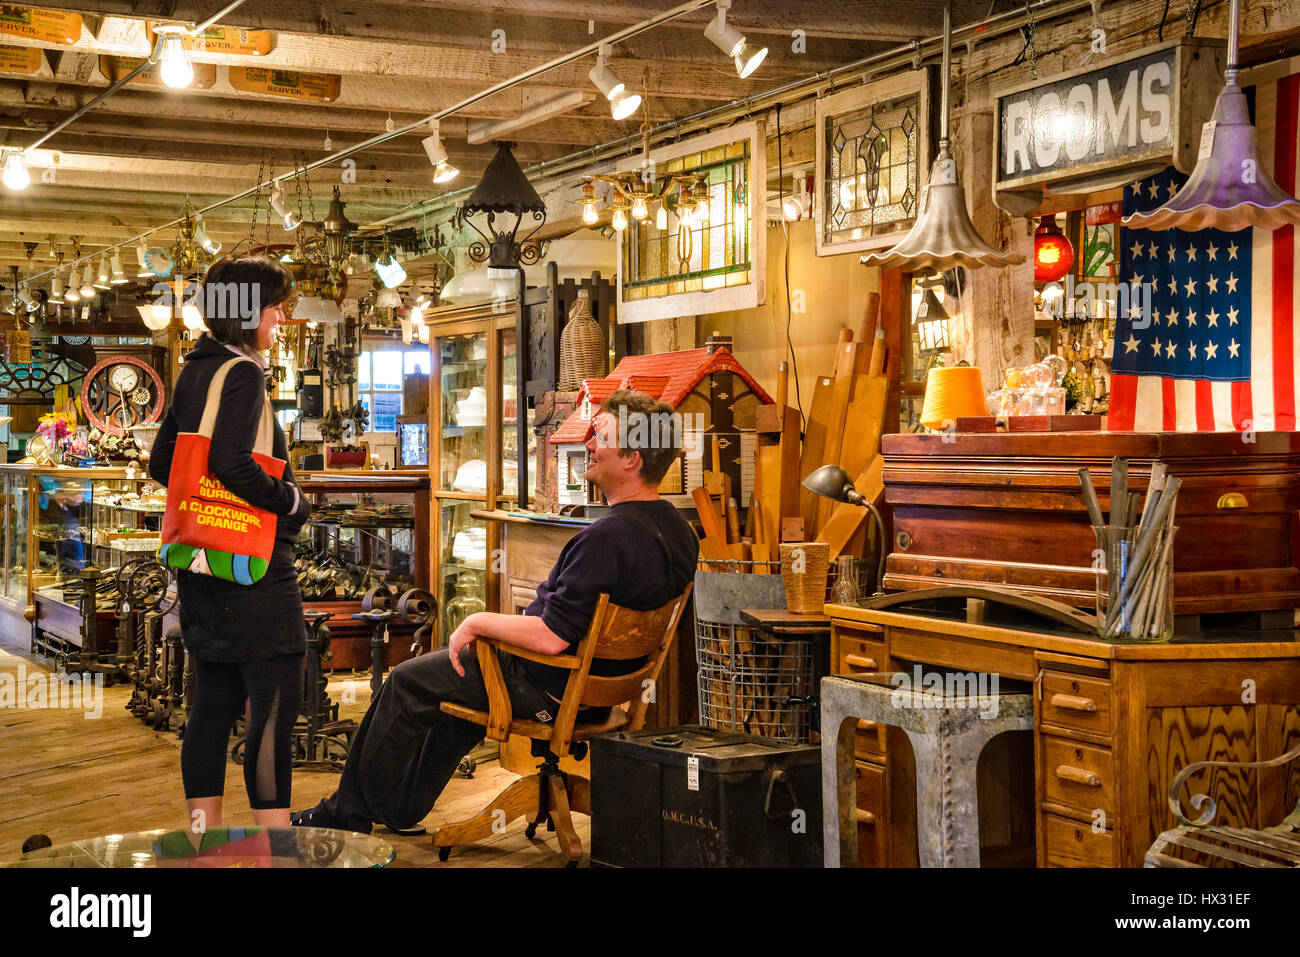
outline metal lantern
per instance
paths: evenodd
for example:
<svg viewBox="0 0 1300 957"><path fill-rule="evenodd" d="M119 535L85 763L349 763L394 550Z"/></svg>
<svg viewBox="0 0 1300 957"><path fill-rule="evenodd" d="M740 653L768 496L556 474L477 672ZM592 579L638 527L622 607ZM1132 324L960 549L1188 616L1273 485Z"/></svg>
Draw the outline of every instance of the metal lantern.
<svg viewBox="0 0 1300 957"><path fill-rule="evenodd" d="M332 266L336 271L347 254L347 237L357 229L357 224L349 220L345 213L345 205L341 199L340 188L336 185L333 189L333 197L325 217L320 226L324 238L326 252Z"/></svg>
<svg viewBox="0 0 1300 957"><path fill-rule="evenodd" d="M1182 188L1167 203L1148 212L1133 213L1122 220L1125 227L1161 230L1174 228L1187 230L1216 229L1235 232L1251 226L1272 229L1300 223L1300 202L1281 189L1260 165L1254 128L1250 123L1246 98L1237 83L1238 17L1239 0L1231 0L1225 85L1219 95L1211 122L1202 131L1201 158Z"/></svg>
<svg viewBox="0 0 1300 957"><path fill-rule="evenodd" d="M484 239L471 244L468 251L470 258L479 263L487 262L489 279L511 278L522 265L529 265L541 258L539 246L527 242L547 220L545 205L521 169L513 154L514 142L495 141L497 152L486 169L481 180L461 208L459 216ZM522 221L529 214L537 225L521 240L516 237ZM487 219L487 231L481 230L469 217L485 212ZM502 218L502 227L497 226L498 216Z"/></svg>
<svg viewBox="0 0 1300 957"><path fill-rule="evenodd" d="M945 352L950 349L949 336L950 318L935 294L933 288L927 288L917 312L915 322L921 352L934 353Z"/></svg>
<svg viewBox="0 0 1300 957"><path fill-rule="evenodd" d="M948 125L951 46L951 0L944 9L943 69L939 149L922 202L920 212L911 229L899 243L886 251L861 256L862 264L884 267L896 267L912 271L932 270L941 272L959 265L971 268L986 266L1003 267L1024 262L1024 256L997 251L981 238L970 219L963 190L958 179L957 166L951 155Z"/></svg>

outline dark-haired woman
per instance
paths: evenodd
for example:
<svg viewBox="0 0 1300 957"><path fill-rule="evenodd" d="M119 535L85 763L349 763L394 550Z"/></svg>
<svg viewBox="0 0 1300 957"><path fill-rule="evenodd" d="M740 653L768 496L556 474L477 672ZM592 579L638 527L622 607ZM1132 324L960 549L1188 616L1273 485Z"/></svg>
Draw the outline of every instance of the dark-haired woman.
<svg viewBox="0 0 1300 957"><path fill-rule="evenodd" d="M193 832L220 825L229 732L237 718L248 710L243 772L254 821L267 826L289 826L291 775L291 731L299 709L306 642L301 600L292 563L292 545L310 510L287 466L281 479L271 477L253 460L252 451L268 399L264 378L267 362L262 353L274 344L276 328L284 319L283 305L292 293L292 277L278 262L267 256L231 255L209 268L201 288L200 303L208 330L188 354L152 452L149 470L155 481L168 485L177 433L198 431L210 383L219 368L234 359L223 384L209 455L209 471L229 492L277 516L274 551L264 577L250 586L183 570L177 572L182 637L195 671L194 703L186 722L181 758L181 771ZM273 456L287 461L286 439L277 423L273 430Z"/></svg>

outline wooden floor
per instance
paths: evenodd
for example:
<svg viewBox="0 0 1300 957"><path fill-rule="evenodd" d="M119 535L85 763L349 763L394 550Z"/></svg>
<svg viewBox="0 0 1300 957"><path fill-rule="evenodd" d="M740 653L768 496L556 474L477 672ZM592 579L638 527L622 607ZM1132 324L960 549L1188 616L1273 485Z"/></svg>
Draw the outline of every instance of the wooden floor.
<svg viewBox="0 0 1300 957"><path fill-rule="evenodd" d="M103 688L101 716L93 720L77 709L0 708L0 861L18 858L23 840L32 834L45 833L56 844L107 833L187 826L180 772L180 741L174 732L156 732L125 710L130 686L119 684ZM375 829L396 847L396 867L562 867L564 860L543 828L532 841L525 837L523 819L487 842L454 850L448 863L440 863L428 837L402 837ZM471 780L453 778L424 822L430 832L442 822L472 816L517 776L501 768L493 758L479 766ZM292 808L309 807L335 789L337 773L294 770ZM16 677L21 664L29 676L53 673L48 663L30 656L26 642L0 636L0 672ZM227 763L225 824L253 824L246 800L241 767ZM360 719L369 703L369 686L364 678L353 682L357 702L341 706L341 717ZM589 836L589 821L584 815L573 816L585 851ZM330 695L340 702L341 682L331 682Z"/></svg>

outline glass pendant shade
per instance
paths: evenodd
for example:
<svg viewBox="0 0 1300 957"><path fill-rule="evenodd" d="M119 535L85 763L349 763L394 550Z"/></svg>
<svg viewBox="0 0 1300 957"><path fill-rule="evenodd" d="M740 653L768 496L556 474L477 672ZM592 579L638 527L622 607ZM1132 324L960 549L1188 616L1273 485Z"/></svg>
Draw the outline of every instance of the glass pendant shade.
<svg viewBox="0 0 1300 957"><path fill-rule="evenodd" d="M136 307L146 327L152 331L159 331L167 327L171 318L171 308L165 305L147 304Z"/></svg>
<svg viewBox="0 0 1300 957"><path fill-rule="evenodd" d="M395 289L408 277L403 268L392 255L386 253L375 264L375 271L386 288Z"/></svg>
<svg viewBox="0 0 1300 957"><path fill-rule="evenodd" d="M1135 212L1121 220L1125 227L1156 230L1175 229L1191 230L1212 229L1238 231L1252 226L1272 230L1287 225L1300 224L1300 202L1280 188L1259 162L1255 127L1250 123L1247 101L1237 82L1237 58L1239 19L1239 0L1231 0L1225 84L1219 95L1211 122L1202 129L1201 157L1181 189L1163 205L1147 212Z"/></svg>
<svg viewBox="0 0 1300 957"><path fill-rule="evenodd" d="M375 303L376 308L400 308L401 304L401 297L394 288L385 287L379 291Z"/></svg>
<svg viewBox="0 0 1300 957"><path fill-rule="evenodd" d="M1074 252L1070 242L1057 225L1055 215L1043 218L1035 233L1034 255L1035 281L1044 283L1059 280L1069 273L1074 261Z"/></svg>

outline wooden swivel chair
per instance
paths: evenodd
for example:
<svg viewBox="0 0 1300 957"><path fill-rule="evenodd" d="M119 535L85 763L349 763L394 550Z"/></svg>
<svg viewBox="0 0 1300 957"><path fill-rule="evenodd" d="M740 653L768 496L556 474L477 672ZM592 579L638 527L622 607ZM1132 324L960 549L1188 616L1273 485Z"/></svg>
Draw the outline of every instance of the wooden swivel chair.
<svg viewBox="0 0 1300 957"><path fill-rule="evenodd" d="M569 866L577 866L583 850L571 820L572 810L590 815L590 782L585 778L560 771L559 762L563 754L586 755L586 741L597 734L639 730L644 724L649 697L645 692L658 677L692 590L689 583L683 594L656 610L638 612L610 603L608 594L601 594L587 633L574 655L546 655L510 646L508 653L571 671L554 724L514 717L498 659L496 640L480 638L474 642L489 698L488 713L446 701L440 706L444 713L485 726L487 737L503 742L512 734L526 735L534 741L534 754L544 757L537 773L510 784L477 817L439 827L432 838L441 860L446 861L453 846L482 839L520 816L533 815L525 833L532 839L539 824L552 821ZM632 673L614 678L590 675L592 659L631 660L645 657L645 663ZM580 709L611 709L602 720L580 722Z"/></svg>

